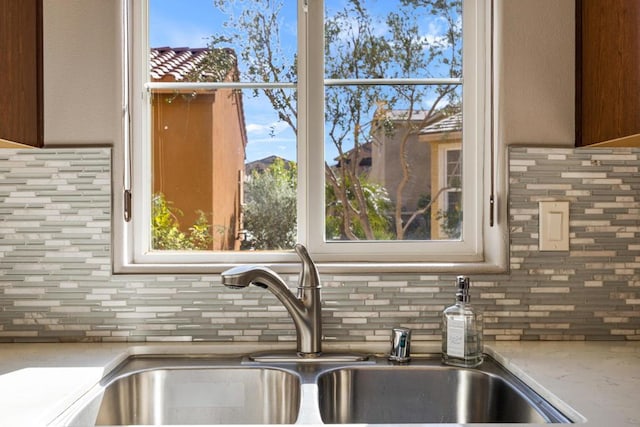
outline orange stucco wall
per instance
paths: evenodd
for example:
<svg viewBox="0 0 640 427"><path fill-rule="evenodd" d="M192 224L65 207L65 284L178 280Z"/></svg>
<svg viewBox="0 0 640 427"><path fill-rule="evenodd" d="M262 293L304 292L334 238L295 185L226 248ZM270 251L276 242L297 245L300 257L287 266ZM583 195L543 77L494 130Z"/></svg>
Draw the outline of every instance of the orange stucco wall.
<svg viewBox="0 0 640 427"><path fill-rule="evenodd" d="M204 212L212 228L213 250L232 250L239 249L238 233L240 226L241 185L244 167L244 135L242 111L239 101L239 95L228 90L219 90L213 93L156 93L153 97L153 172L153 191L163 193L168 201L184 213L179 219L182 231L187 232L189 226L196 221L198 209Z"/></svg>

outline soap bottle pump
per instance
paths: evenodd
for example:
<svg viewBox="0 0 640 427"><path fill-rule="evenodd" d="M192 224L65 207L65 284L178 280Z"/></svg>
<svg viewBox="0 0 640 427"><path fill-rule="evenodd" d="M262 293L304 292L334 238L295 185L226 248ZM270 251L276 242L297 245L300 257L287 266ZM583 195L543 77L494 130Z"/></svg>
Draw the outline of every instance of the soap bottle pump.
<svg viewBox="0 0 640 427"><path fill-rule="evenodd" d="M470 281L468 277L458 276L456 280L457 291L455 304L445 309L442 316L443 323L442 334L442 359L445 364L463 367L475 367L480 365L483 360L482 325L482 321L470 303L469 290Z"/></svg>

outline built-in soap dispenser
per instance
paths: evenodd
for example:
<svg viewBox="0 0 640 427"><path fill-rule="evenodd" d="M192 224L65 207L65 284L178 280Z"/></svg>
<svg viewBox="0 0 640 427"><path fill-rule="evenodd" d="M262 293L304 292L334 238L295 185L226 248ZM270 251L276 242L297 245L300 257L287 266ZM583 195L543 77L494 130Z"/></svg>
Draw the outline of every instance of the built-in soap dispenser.
<svg viewBox="0 0 640 427"><path fill-rule="evenodd" d="M392 329L391 342L391 350L388 358L392 361L402 363L407 363L410 359L410 353L411 331L409 328L404 328L398 327Z"/></svg>
<svg viewBox="0 0 640 427"><path fill-rule="evenodd" d="M470 303L469 289L470 281L468 277L458 276L456 280L457 291L455 304L445 309L442 318L443 323L442 330L442 360L446 364L463 367L475 367L481 364L483 360L482 325L482 320Z"/></svg>

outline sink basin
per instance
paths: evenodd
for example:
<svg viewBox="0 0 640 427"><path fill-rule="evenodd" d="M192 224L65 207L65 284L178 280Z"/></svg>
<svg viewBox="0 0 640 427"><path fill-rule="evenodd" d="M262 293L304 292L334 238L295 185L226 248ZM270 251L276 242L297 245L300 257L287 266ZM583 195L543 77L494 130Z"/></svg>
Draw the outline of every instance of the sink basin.
<svg viewBox="0 0 640 427"><path fill-rule="evenodd" d="M412 423L571 423L568 419L521 381L488 357L480 368L468 369L444 366L437 357L414 357L409 364L395 364L382 357L373 357L359 362L338 362L331 358L320 358L302 363L293 359L278 362L264 363L241 357L217 358L213 356L147 356L131 356L110 373L53 421L50 426L126 425L305 424L383 424L398 425Z"/></svg>
<svg viewBox="0 0 640 427"><path fill-rule="evenodd" d="M67 425L183 425L222 424L294 424L298 416L300 401L299 376L285 370L259 367L243 367L239 364L219 363L208 366L188 359L183 361L133 360L103 381L92 400Z"/></svg>
<svg viewBox="0 0 640 427"><path fill-rule="evenodd" d="M273 369L227 368L208 368L206 369L163 369L133 374L115 381L106 387L96 421L96 425L128 425L132 424L151 425L199 424L293 424L297 418L299 399L297 377L287 372Z"/></svg>
<svg viewBox="0 0 640 427"><path fill-rule="evenodd" d="M448 367L439 365L373 366L352 367L332 370L321 375L318 380L318 394L321 417L324 423L334 424L351 423L387 424L408 423L534 423L571 422L515 377L490 360L484 363L481 369L467 369Z"/></svg>

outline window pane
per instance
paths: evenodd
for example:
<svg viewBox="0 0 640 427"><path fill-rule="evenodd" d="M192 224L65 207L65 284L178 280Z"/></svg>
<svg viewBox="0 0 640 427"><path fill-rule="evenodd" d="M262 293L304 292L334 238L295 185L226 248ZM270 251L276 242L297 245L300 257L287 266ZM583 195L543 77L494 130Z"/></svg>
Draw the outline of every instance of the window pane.
<svg viewBox="0 0 640 427"><path fill-rule="evenodd" d="M452 235L440 228L460 227L461 215L450 218L446 195L451 189L446 178L449 164L439 158L442 147L456 148L460 152L462 145L461 84L393 85L393 79L461 78L462 72L462 0L432 2L399 0L370 0L355 2L328 0L325 9L325 77L337 82L325 88L325 128L326 198L325 237L327 241L386 240L421 240L450 239ZM338 83L346 78L362 80L362 85L349 85ZM386 79L385 85L369 85L366 79ZM455 188L459 192L461 183L458 178ZM456 163L461 171L461 156Z"/></svg>
<svg viewBox="0 0 640 427"><path fill-rule="evenodd" d="M296 82L297 30L297 13L295 0L187 0L149 0L149 44L152 48L167 47L181 47L219 49L232 49L238 59L239 81L254 82ZM205 65L216 75L220 64L213 55Z"/></svg>
<svg viewBox="0 0 640 427"><path fill-rule="evenodd" d="M296 60L297 38L296 10L271 1L149 0L150 82L167 84L151 92L152 191L152 248L156 250L271 250L292 248L296 238L296 144L297 122ZM171 83L210 82L242 83L247 82L265 84L251 89L227 88L172 88ZM269 86L272 82L289 82L291 86L285 88Z"/></svg>
<svg viewBox="0 0 640 427"><path fill-rule="evenodd" d="M459 107L447 103L459 97L460 87L456 85L442 86L386 86L343 86L326 88L325 158L327 162L326 174L326 214L325 225L327 241L352 240L419 240L448 239L451 235L431 229L447 219L447 205L439 202L442 194L452 190L460 191L461 177L462 116ZM454 148L456 156L440 159L442 147Z"/></svg>
<svg viewBox="0 0 640 427"><path fill-rule="evenodd" d="M447 151L447 182L449 186L459 186L461 181L461 150L451 149Z"/></svg>
<svg viewBox="0 0 640 427"><path fill-rule="evenodd" d="M358 78L456 78L462 75L461 51L462 45L462 0L425 1L421 0L363 0L357 1L325 0L325 26L326 62L325 77L331 79Z"/></svg>

